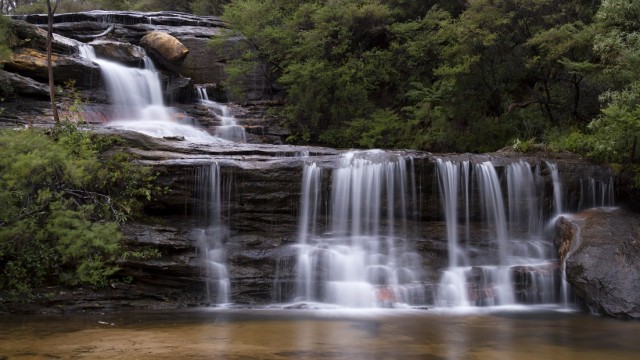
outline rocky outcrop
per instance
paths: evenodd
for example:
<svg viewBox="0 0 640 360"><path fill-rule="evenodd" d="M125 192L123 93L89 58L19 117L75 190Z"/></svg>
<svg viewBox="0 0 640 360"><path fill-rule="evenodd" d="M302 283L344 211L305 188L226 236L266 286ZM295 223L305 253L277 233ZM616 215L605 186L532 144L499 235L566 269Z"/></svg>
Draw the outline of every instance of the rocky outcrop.
<svg viewBox="0 0 640 360"><path fill-rule="evenodd" d="M164 32L154 31L147 34L141 39L140 44L154 60L168 69L173 70L177 70L182 62L189 53L189 49L174 37Z"/></svg>
<svg viewBox="0 0 640 360"><path fill-rule="evenodd" d="M14 93L30 97L48 99L49 95L49 88L44 84L27 77L26 77L0 69L0 84L4 84L9 85Z"/></svg>
<svg viewBox="0 0 640 360"><path fill-rule="evenodd" d="M225 243L228 270L231 282L231 299L238 304L264 304L291 299L295 280L296 251L294 246L297 240L298 218L303 164L312 159L325 169L323 182L323 204L327 204L331 186L330 169L336 166L336 160L342 151L311 147L268 146L236 144L232 145L197 146L167 139L153 139L136 134L124 133L134 153L159 172L158 184L172 190L159 196L147 209L148 213L167 219L167 223L178 223L182 226L196 226L194 222L175 222L176 217L194 218L198 200L195 180L197 169L215 162L219 164L222 184L229 184L223 200L224 220L229 228L229 236ZM435 156L422 152L400 153L411 158L417 190L420 194L416 208L421 211L408 217L414 221L407 226L415 231L410 235L416 251L422 259L428 299L432 299L436 292L441 270L447 267L448 248L441 201L434 183L435 169ZM587 176L608 177L608 169L592 165L573 157L550 158L497 153L480 155L465 154L455 155L442 155L442 157L479 163L490 160L499 165L497 169L502 173L506 165L523 159L545 168L545 160L555 161L562 174L567 173L571 179ZM549 276L558 272L557 264L552 263L536 267L514 267L513 274L518 300L525 303L539 296L535 276ZM480 227L476 230L472 225L471 232L477 249L481 249L489 233ZM192 238L191 265L200 263ZM540 172L546 182L551 183L550 173ZM567 188L581 185L567 180Z"/></svg>
<svg viewBox="0 0 640 360"><path fill-rule="evenodd" d="M84 88L90 88L94 85L99 83L100 79L100 70L97 65L89 61L73 56L63 56L59 54L53 54L52 58L53 66L54 79L57 84L62 85L69 80L73 80L77 86ZM34 49L26 48L13 49L10 60L4 64L4 68L8 71L28 77L43 83L48 81L47 58L46 53Z"/></svg>
<svg viewBox="0 0 640 360"><path fill-rule="evenodd" d="M44 30L23 21L13 20L10 25L8 42L11 49L23 48L28 48L37 50L42 52L46 52L47 32ZM59 35L55 33L52 43L52 52L59 54L71 54L75 53L77 44L68 38Z"/></svg>
<svg viewBox="0 0 640 360"><path fill-rule="evenodd" d="M30 83L29 88L33 89L37 88L33 81L44 84L48 82L46 47L47 32L23 21L11 21L8 43L12 51L11 58L3 63L4 70L34 81L25 80ZM77 56L77 42L55 34L52 44L52 58L55 82L60 86L69 80L74 80L78 87L89 88L100 83L100 70L97 65ZM20 94L26 96L33 94L37 97L41 96L38 91L21 91ZM24 85L16 84L23 90L25 81L21 81Z"/></svg>
<svg viewBox="0 0 640 360"><path fill-rule="evenodd" d="M558 229L556 242L560 258L566 262L566 277L580 299L593 309L610 316L625 319L640 319L640 217L635 214L627 213L619 209L591 209L574 216L561 218L558 223Z"/></svg>

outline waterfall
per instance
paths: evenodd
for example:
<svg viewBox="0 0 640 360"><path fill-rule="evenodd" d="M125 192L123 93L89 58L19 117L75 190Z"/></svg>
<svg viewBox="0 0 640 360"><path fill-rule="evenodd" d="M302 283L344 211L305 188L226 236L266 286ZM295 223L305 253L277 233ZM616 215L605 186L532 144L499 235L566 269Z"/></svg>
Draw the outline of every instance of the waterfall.
<svg viewBox="0 0 640 360"><path fill-rule="evenodd" d="M211 100L210 101L205 87L200 86L196 86L196 93L199 103L209 110L209 112L216 116L216 118L220 120L220 125L216 126L216 130L215 133L217 137L231 141L246 143L246 133L244 128L238 125L236 120L228 106Z"/></svg>
<svg viewBox="0 0 640 360"><path fill-rule="evenodd" d="M223 197L229 193L230 189L229 185L222 182L220 168L216 162L208 166L202 166L196 170L195 187L197 199L195 212L198 217L198 228L194 229L193 233L204 263L203 268L205 272L206 293L209 301L219 304L229 304L230 282L226 265L226 254L224 245L229 235L229 230L222 218Z"/></svg>
<svg viewBox="0 0 640 360"><path fill-rule="evenodd" d="M80 56L99 65L112 105L112 120L106 126L139 132L154 137L182 137L187 140L196 142L217 143L225 141L215 137L202 130L187 124L178 123L174 111L164 105L162 86L158 74L152 62L147 56L144 60L144 68L127 67L115 62L98 58L92 46L85 44L78 44L78 51Z"/></svg>
<svg viewBox="0 0 640 360"><path fill-rule="evenodd" d="M303 173L302 194L301 192L300 212L298 220L298 243L300 247L297 263L297 270L296 289L297 294L303 298L310 299L316 298L312 279L313 275L313 253L308 245L310 241L309 237L315 234L315 220L318 213L320 202L320 185L321 168L314 163L310 163L305 165Z"/></svg>
<svg viewBox="0 0 640 360"><path fill-rule="evenodd" d="M467 163L437 159L437 175L445 219L449 254L449 265L442 273L435 304L446 307L521 304L549 304L568 299L568 285L564 279L565 264L561 264L559 273L550 228L544 226L549 217L554 218L565 211L576 211L588 206L609 206L613 204L613 192L612 177L600 181L592 177L580 182L581 188L574 201L567 201L556 163L545 162L551 178L553 212L546 211L544 199L546 183L539 167L521 160L506 166L501 176L489 161L471 166ZM480 214L480 222L475 221L473 226L478 228L472 236L468 236L465 244L461 244L458 224L462 215L466 220L466 230L469 235L471 198L478 199L476 213ZM472 177L466 174L467 169L474 171ZM470 181L475 181L476 187L471 186ZM464 205L464 215L460 209ZM470 192L472 188L477 192Z"/></svg>
<svg viewBox="0 0 640 360"><path fill-rule="evenodd" d="M458 163L443 161L437 158L437 171L439 183L440 193L443 194L442 199L445 216L447 220L446 225L448 242L449 262L450 268L456 268L460 265L464 266L468 265L468 261L465 257L465 252L459 247L458 222L458 202L460 175L461 171L469 165L468 162ZM467 195L465 195L465 203L467 200Z"/></svg>
<svg viewBox="0 0 640 360"><path fill-rule="evenodd" d="M380 151L364 151L346 153L332 172L331 194L328 199L328 225L323 226L321 204L322 190L322 170L317 163L307 163L304 169L300 209L296 284L295 289L295 301L316 301L350 307L374 307L424 304L424 288L421 282L421 258L413 250L407 238L405 224L396 225L396 219L406 219L407 195L416 192L408 182L405 159Z"/></svg>
<svg viewBox="0 0 640 360"><path fill-rule="evenodd" d="M537 199L544 190L544 184L537 168L533 169L527 162L520 161L507 166L502 177L506 180L506 187L492 164L487 162L471 166L468 162L456 162L438 159L437 165L441 199L444 207L449 247L449 267L443 271L435 304L443 307L502 305L513 304L517 302L534 303L550 303L554 301L554 283L552 244L543 238L543 206ZM482 222L473 224L486 235L473 239L473 244L460 245L457 223L462 215L466 220L466 230L469 234L471 197L478 197L477 206ZM473 187L470 181L475 181L476 194L469 191ZM458 200L458 194L462 194L463 201ZM464 205L464 214L458 209ZM468 174L472 169L473 177Z"/></svg>
<svg viewBox="0 0 640 360"><path fill-rule="evenodd" d="M614 206L613 176L610 176L607 181L597 181L592 177L580 180L580 187L581 185L578 207L581 210L593 207L609 207Z"/></svg>
<svg viewBox="0 0 640 360"><path fill-rule="evenodd" d="M560 182L558 170L556 164L550 162L546 162L551 174L553 185L553 195L554 215L558 215L564 212L563 205L562 183Z"/></svg>

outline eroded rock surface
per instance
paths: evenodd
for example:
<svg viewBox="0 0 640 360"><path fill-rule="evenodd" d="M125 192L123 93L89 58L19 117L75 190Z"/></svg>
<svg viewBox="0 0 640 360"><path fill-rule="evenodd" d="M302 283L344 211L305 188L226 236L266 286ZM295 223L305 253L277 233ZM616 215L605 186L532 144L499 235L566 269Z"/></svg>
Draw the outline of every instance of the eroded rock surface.
<svg viewBox="0 0 640 360"><path fill-rule="evenodd" d="M600 209L596 208L585 211L573 217L564 217L559 221L557 242L560 258L566 258L566 274L577 295L591 307L612 317L640 319L640 216L617 209Z"/></svg>
<svg viewBox="0 0 640 360"><path fill-rule="evenodd" d="M182 61L186 58L189 53L189 49L185 46L176 38L164 32L156 31L152 31L145 35L140 41L140 45L145 48L152 58L159 63L172 70L177 69Z"/></svg>

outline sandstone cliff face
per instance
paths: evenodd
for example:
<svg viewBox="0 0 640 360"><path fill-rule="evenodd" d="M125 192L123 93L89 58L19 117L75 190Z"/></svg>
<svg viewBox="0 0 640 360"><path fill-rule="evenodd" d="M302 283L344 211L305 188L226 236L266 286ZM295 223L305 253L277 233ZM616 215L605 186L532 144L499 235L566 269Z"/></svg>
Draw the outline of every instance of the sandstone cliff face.
<svg viewBox="0 0 640 360"><path fill-rule="evenodd" d="M573 287L578 297L585 301L592 309L610 316L625 319L640 319L640 218L635 214L627 213L619 209L591 209L572 217L560 219L557 240L560 258L566 261L566 275L569 282Z"/></svg>

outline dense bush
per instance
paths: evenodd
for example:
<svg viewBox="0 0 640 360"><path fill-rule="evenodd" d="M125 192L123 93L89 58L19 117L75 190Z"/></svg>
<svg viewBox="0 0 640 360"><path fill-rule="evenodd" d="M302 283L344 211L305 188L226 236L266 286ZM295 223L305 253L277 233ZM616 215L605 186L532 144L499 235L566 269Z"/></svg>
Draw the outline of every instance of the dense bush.
<svg viewBox="0 0 640 360"><path fill-rule="evenodd" d="M118 269L114 261L125 252L119 225L138 213L142 202L150 199L154 188L150 169L137 165L127 153L119 150L117 138L94 135L77 129L74 124L64 123L49 131L34 129L4 130L0 131L0 220L0 290L25 291L33 287L55 284L103 286Z"/></svg>

